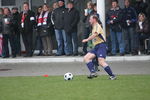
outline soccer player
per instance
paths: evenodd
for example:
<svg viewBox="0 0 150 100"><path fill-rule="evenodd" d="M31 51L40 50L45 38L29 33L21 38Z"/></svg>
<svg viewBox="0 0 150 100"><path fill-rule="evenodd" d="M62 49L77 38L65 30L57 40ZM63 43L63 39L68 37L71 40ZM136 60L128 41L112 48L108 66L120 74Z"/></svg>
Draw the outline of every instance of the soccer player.
<svg viewBox="0 0 150 100"><path fill-rule="evenodd" d="M91 79L97 77L97 75L94 65L95 64L91 61L96 57L98 58L99 65L100 64L108 74L111 77L108 79L113 80L117 79L116 78L116 77L113 73L111 69L107 63L105 61L107 49L106 43L105 43L106 41L104 37L104 35L103 30L101 26L98 22L99 19L98 18L96 15L92 15L90 18L90 23L92 26L92 35L82 41L84 43L89 41L92 40L94 47L95 45L94 49L93 49L84 56L84 61L86 62L87 66L91 73L87 78Z"/></svg>

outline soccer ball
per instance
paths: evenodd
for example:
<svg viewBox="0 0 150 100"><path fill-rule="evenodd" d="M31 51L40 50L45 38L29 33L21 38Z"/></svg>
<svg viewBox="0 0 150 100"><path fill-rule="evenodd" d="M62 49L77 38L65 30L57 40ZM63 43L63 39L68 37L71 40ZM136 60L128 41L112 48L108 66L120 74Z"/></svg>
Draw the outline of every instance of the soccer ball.
<svg viewBox="0 0 150 100"><path fill-rule="evenodd" d="M69 72L64 75L64 80L68 80L66 81L71 80L73 79L73 74Z"/></svg>

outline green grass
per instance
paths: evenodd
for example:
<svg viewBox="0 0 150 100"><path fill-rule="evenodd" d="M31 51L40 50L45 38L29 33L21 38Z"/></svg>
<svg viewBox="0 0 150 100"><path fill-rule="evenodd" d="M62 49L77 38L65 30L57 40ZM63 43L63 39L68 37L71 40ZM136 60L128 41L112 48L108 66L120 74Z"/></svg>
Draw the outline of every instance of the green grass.
<svg viewBox="0 0 150 100"><path fill-rule="evenodd" d="M107 80L108 76L101 76L97 78L92 80L88 80L85 76L77 76L71 81L64 81L62 76L44 77L0 77L0 100L150 100L150 75L126 75L128 76L121 75L123 76L118 76L118 80L114 80L114 81Z"/></svg>

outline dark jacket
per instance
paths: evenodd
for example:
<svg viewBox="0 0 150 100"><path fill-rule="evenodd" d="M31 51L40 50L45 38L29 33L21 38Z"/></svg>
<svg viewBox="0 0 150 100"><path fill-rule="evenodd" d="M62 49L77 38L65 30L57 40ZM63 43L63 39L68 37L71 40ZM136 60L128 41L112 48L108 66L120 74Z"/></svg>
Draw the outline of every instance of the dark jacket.
<svg viewBox="0 0 150 100"><path fill-rule="evenodd" d="M83 19L84 24L85 22L85 27L88 28L90 27L91 29L91 25L89 21L90 17L90 16L95 14L95 11L93 9L90 13L90 14L87 15L89 16L84 16Z"/></svg>
<svg viewBox="0 0 150 100"><path fill-rule="evenodd" d="M135 27L136 26L137 16L135 9L131 7L125 8L127 7L125 7L122 12L123 14L123 20L122 18L123 23L122 24L123 28L131 27ZM132 22L129 24L127 24L127 20L130 20Z"/></svg>
<svg viewBox="0 0 150 100"><path fill-rule="evenodd" d="M147 17L150 24L150 0L148 0L148 4L147 13Z"/></svg>
<svg viewBox="0 0 150 100"><path fill-rule="evenodd" d="M115 9L111 8L107 13L106 18L107 24L109 24L111 29L114 31L119 32L123 31L122 30L121 23L122 25L122 12L121 7L120 9L119 7ZM112 19L114 23L112 25L110 22Z"/></svg>
<svg viewBox="0 0 150 100"><path fill-rule="evenodd" d="M139 22L137 22L136 28L136 32L142 34L150 34L150 25L148 21L146 20L142 23L143 29L140 29Z"/></svg>
<svg viewBox="0 0 150 100"><path fill-rule="evenodd" d="M65 26L64 24L64 29L66 32L67 33L77 32L77 26L79 22L80 17L79 14L78 10L77 10L74 8L70 9L72 10L66 9L65 11L64 18L64 22Z"/></svg>
<svg viewBox="0 0 150 100"><path fill-rule="evenodd" d="M143 1L137 1L134 5L135 11L136 9L137 14L142 13L146 14L147 16L146 10L148 6L146 2L145 4ZM149 1L150 0L148 0L148 1Z"/></svg>
<svg viewBox="0 0 150 100"><path fill-rule="evenodd" d="M4 15L2 19L2 34L13 34L14 31L13 28L14 30L12 20L12 15ZM6 22L9 22L9 24L6 24Z"/></svg>
<svg viewBox="0 0 150 100"><path fill-rule="evenodd" d="M12 21L14 29L14 32L17 34L19 34L19 26L20 20L20 16L19 12L15 12L17 13L12 14Z"/></svg>
<svg viewBox="0 0 150 100"><path fill-rule="evenodd" d="M36 17L35 19L35 13L33 11L29 10L26 15L26 17L24 23L24 27L21 26L21 21L23 14L23 12L21 12L20 17L21 15L20 20L20 25L21 33L24 34L29 34L33 33L33 28L36 23L36 19L35 21ZM32 21L31 19L32 17ZM34 17L34 21L33 19Z"/></svg>
<svg viewBox="0 0 150 100"><path fill-rule="evenodd" d="M46 36L50 34L51 29L53 29L53 26L51 20L51 11L50 13L49 11L48 16L46 24L47 23L46 25L37 26L37 30L38 30L40 36ZM43 18L45 16L43 15L47 12L43 12L42 15ZM36 16L39 17L41 15ZM37 24L38 24L38 23L37 22Z"/></svg>
<svg viewBox="0 0 150 100"><path fill-rule="evenodd" d="M0 15L0 33L2 33L2 21L3 15Z"/></svg>
<svg viewBox="0 0 150 100"><path fill-rule="evenodd" d="M54 24L55 29L61 30L64 29L64 13L66 9L64 6L62 7L60 7L54 10L53 13L52 20L53 18Z"/></svg>

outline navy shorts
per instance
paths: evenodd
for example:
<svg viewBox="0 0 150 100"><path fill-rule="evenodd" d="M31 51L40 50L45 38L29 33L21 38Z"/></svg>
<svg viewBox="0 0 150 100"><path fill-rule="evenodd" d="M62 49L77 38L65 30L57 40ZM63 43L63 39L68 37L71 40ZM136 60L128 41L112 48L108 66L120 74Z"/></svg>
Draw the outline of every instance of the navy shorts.
<svg viewBox="0 0 150 100"><path fill-rule="evenodd" d="M94 54L99 58L104 58L105 60L107 53L107 47L105 43L102 43L97 45L94 47L95 48L88 52Z"/></svg>

